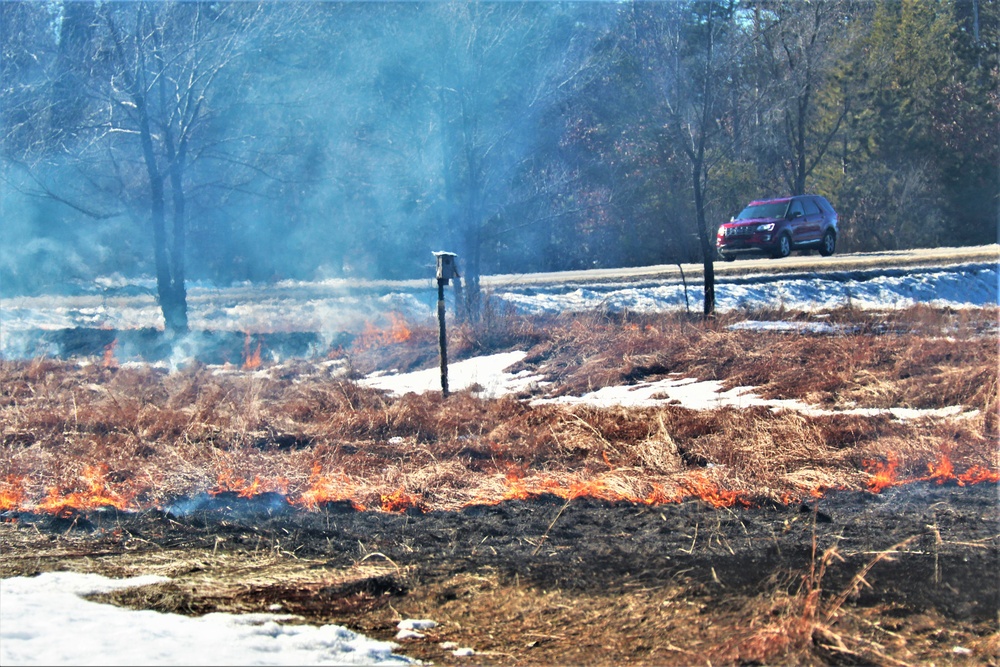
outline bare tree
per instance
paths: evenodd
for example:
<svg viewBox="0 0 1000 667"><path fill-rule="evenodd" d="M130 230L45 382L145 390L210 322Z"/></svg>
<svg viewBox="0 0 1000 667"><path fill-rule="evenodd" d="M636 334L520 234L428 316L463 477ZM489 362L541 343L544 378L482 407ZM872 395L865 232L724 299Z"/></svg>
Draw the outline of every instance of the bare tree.
<svg viewBox="0 0 1000 667"><path fill-rule="evenodd" d="M196 3L172 2L99 3L65 3L54 23L54 43L48 47L49 67L35 94L18 97L15 120L44 111L46 123L29 127L14 122L5 127L4 156L25 165L35 182L37 193L58 200L91 217L107 217L125 211L149 225L152 233L158 299L167 331L183 332L188 329L185 265L190 196L194 190L224 183L231 189L256 179L266 167L262 152L256 152L245 139L229 136L222 112L240 93L240 73L249 66L245 55L256 38L275 29L274 16L263 3ZM205 162L215 162L216 169L196 168Z"/></svg>
<svg viewBox="0 0 1000 667"><path fill-rule="evenodd" d="M658 113L659 149L664 158L672 152L680 152L686 157L689 169L696 229L703 261L704 279L704 317L711 317L715 310L714 265L715 250L706 214L713 160L722 154L721 141L725 136L723 119L732 116L732 91L726 88L734 85L734 72L739 62L738 52L739 44L734 25L735 1L713 2L635 3L631 5L631 21L635 31L635 55L640 61Z"/></svg>
<svg viewBox="0 0 1000 667"><path fill-rule="evenodd" d="M768 75L769 96L777 119L775 130L778 140L781 169L787 186L793 194L803 194L806 189L806 181L822 160L850 110L850 95L841 96L836 107L821 114L818 98L849 41L844 38L849 26L846 3L835 0L819 2L780 1L765 2L755 8L753 25L764 45L765 69Z"/></svg>

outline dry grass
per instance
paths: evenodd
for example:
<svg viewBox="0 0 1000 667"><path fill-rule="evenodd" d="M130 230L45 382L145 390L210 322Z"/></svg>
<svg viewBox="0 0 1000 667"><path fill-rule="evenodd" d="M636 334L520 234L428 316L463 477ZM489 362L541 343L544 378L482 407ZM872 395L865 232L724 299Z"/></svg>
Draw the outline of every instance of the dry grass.
<svg viewBox="0 0 1000 667"><path fill-rule="evenodd" d="M929 407L959 404L984 409L996 400L997 354L995 309L976 311L978 318L966 312L930 311L922 307L888 317L858 312L854 321L844 321L847 315L838 311L822 321L845 328L841 335L819 335L730 329L738 320L730 314L706 325L685 316L592 315L551 322L550 339L533 347L524 363L539 363L541 370L559 381L561 393L578 394L608 385L627 384L675 373L704 380L724 380L727 386L754 386L766 398L797 398L829 406L888 407ZM783 321L796 321L794 315L757 313L759 320L772 316Z"/></svg>
<svg viewBox="0 0 1000 667"><path fill-rule="evenodd" d="M897 460L899 477L921 477L945 453L959 472L974 466L998 470L996 310L944 311L922 307L890 316L836 312L825 319L852 327L835 336L731 330L732 315L704 324L682 315L650 317L594 315L537 320L500 313L480 324L487 338L474 344L472 327L458 333L465 354L531 343L525 363L552 380L551 394L577 393L603 386L659 378L669 373L756 387L764 395L844 407L940 407L960 405L981 411L974 418L898 421L886 416L807 416L758 408L695 412L676 406L637 409L533 405L512 397L487 401L466 390L443 400L435 394L393 397L328 374L320 365L297 362L253 373L197 366L172 374L153 368L110 368L44 359L0 362L0 479L37 501L52 488L79 489L89 466L102 466L107 486L141 507L212 489L278 491L296 497L323 480L366 506L379 506L382 497L403 488L430 506L449 508L473 501L495 500L512 490L511 478L526 489L595 482L643 499L652 489L683 490L691 474L710 471L712 482L752 499L799 497L817 487L863 488L870 477L872 461ZM409 339L380 348L390 367L405 366L400 359L432 358L436 339L413 327ZM354 369L370 365L377 354L367 345L347 354Z"/></svg>
<svg viewBox="0 0 1000 667"><path fill-rule="evenodd" d="M549 394L576 394L606 386L679 376L755 387L758 394L833 407L963 407L980 411L976 417L906 420L845 414L818 416L761 408L694 411L675 405L644 408L532 405L525 396L486 400L469 391L393 397L349 379L378 368L407 370L436 364L436 330L406 325L408 336L372 331L355 348L337 353L349 372L338 376L325 363L297 360L252 372L195 365L179 372L40 359L0 363L0 504L19 494L30 507L57 493L98 489L139 509L205 491L277 491L307 507L319 494L376 508L404 498L419 507L450 510L530 493L667 502L697 493L728 502L783 501L831 488L865 489L879 465L905 480L923 477L947 455L956 473L975 468L999 470L997 309L958 311L921 307L878 315L844 309L824 314L822 321L844 327L835 335L733 330L742 317L728 314L708 323L684 316L595 315L533 319L489 308L482 321L453 330L453 358L512 349L528 350L522 366L550 380ZM488 567L422 580L373 553L358 556L352 567L332 569L327 561L300 559L278 534L244 547L160 546L99 550L119 539L112 533L50 535L5 524L0 576L67 568L121 576L152 572L172 576L172 583L111 594L110 602L183 613L260 611L276 601L313 622L338 622L389 639L400 616L442 621L429 642L406 646L405 653L444 665L458 662L436 644L447 639L476 646L483 664L612 664L739 664L902 664L944 660L959 663L951 647L962 645L979 657L1000 655L1000 636L982 623L960 623L931 609L893 616L885 606L849 605L872 565L893 556L899 544L871 557L846 583L836 547L814 552L798 574L783 570L765 589L747 592L685 580L682 574L610 593L596 583L583 590L530 586ZM755 320L815 321L815 317L775 310L752 313ZM397 585L410 588L406 595L382 595ZM558 532L559 512L548 529Z"/></svg>

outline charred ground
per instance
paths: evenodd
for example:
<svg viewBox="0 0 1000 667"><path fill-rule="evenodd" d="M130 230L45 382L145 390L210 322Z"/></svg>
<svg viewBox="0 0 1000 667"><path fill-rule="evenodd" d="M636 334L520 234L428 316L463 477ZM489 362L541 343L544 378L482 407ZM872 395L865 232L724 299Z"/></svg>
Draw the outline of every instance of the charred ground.
<svg viewBox="0 0 1000 667"><path fill-rule="evenodd" d="M399 345L358 345L338 360L266 367L255 373L196 365L182 372L47 360L2 363L3 476L6 507L0 574L7 576L65 568L114 574L163 573L171 583L112 594L115 603L186 613L280 609L314 622L334 622L390 639L400 618L427 617L441 622L428 639L405 643L404 653L441 663L460 662L436 643L450 640L477 648L476 664L878 663L949 662L974 664L998 660L1000 535L996 483L960 481L961 473L998 470L996 311L953 312L921 308L891 315L831 312L826 319L846 326L833 336L748 332L678 318L592 317L541 322L502 314L456 334L458 354L516 348L529 350L524 364L553 382L543 390L552 395L671 374L757 386L762 394L832 407L948 407L979 410L961 417L899 421L887 416L809 416L763 409L694 411L670 405L641 409L533 405L524 396L486 401L467 391L445 400L429 395L396 398L356 386L348 377L378 367L406 368L433 351L433 333L419 330ZM99 483L87 482L125 508L78 509L57 502L88 491L80 476L100 465ZM334 497L304 502L321 480ZM878 475L888 478L881 493L871 491ZM646 503L657 489L672 501Z"/></svg>
<svg viewBox="0 0 1000 667"><path fill-rule="evenodd" d="M213 506L180 518L158 511L65 513L59 517L20 514L20 524L5 526L4 575L70 567L119 575L153 571L172 575L171 583L104 596L105 601L180 613L281 610L314 622L337 622L390 640L400 618L429 617L442 623L429 640L409 642L405 652L441 663L456 661L436 643L451 640L478 648L477 664L607 664L623 662L687 665L694 657L715 662L903 662L943 658L963 662L954 645L975 651L968 664L995 658L998 554L996 486L987 484L962 487L922 482L875 493L835 491L820 501L802 505L719 509L698 501L654 507L581 499L568 502L551 496L454 511L360 512L347 504L327 505L313 512L266 510L267 504L219 495Z"/></svg>

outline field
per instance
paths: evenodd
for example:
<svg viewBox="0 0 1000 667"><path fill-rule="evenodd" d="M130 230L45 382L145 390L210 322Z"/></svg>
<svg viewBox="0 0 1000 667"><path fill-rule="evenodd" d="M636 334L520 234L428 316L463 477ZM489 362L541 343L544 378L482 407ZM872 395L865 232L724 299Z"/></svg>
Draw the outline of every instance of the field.
<svg viewBox="0 0 1000 667"><path fill-rule="evenodd" d="M192 364L177 372L115 360L113 346L103 358L0 361L0 507L3 511L0 577L67 569L112 575L166 574L172 582L106 595L114 603L181 613L284 610L312 623L333 622L388 640L400 618L432 618L440 624L423 639L404 640L401 653L440 664L468 662L439 647L445 640L476 648L475 664L963 664L1000 661L998 558L1000 553L997 309L953 310L920 306L888 313L845 308L818 314L771 311L722 315L707 323L686 315L599 314L526 317L490 308L481 322L452 329L452 360L511 350L527 353L515 368L538 379L518 394L486 399L474 390L396 396L357 384L358 379L378 370L432 367L437 359L437 331L398 320L389 329L370 329L323 359L264 363L248 340L242 362L220 366ZM538 401L672 377L722 381L722 388L751 387L764 399L793 399L822 410L721 407L698 411L667 401L644 407ZM915 416L898 419L889 408L912 408ZM784 326L741 328L749 320Z"/></svg>

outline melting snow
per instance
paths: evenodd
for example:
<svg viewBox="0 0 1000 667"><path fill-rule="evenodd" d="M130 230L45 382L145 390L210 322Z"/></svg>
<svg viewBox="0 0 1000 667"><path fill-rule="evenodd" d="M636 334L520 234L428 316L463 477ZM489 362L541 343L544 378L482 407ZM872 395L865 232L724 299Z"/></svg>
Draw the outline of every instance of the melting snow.
<svg viewBox="0 0 1000 667"><path fill-rule="evenodd" d="M775 411L790 410L812 416L833 415L850 415L871 416L889 414L900 420L928 417L946 418L961 415L967 417L975 416L979 411L963 411L962 406L952 406L938 409L880 408L857 408L833 410L816 407L793 399L765 399L753 393L753 387L740 387L724 390L722 382L714 380L700 381L690 378L670 378L651 382L642 382L632 385L605 387L578 397L564 396L547 399L535 399L534 404L556 403L574 405L587 405L599 407L614 405L633 407L653 407L666 404L675 404L693 410L706 410L726 407L741 408L763 406Z"/></svg>
<svg viewBox="0 0 1000 667"><path fill-rule="evenodd" d="M775 410L793 410L811 416L834 415L874 416L886 413L900 420L924 418L973 417L978 411L964 411L961 405L935 409L887 408L854 408L835 410L821 408L793 399L765 399L753 393L753 387L740 387L724 390L722 382L717 380L699 381L695 378L673 377L666 379L621 386L608 386L580 396L564 396L534 399L532 404L554 403L568 405L647 407L675 404L693 410L707 410L727 407L742 408L761 406ZM515 374L507 372L508 368L526 357L526 352L508 352L465 360L449 366L449 389L456 391L477 386L482 396L492 398L548 385L541 376L525 370ZM402 374L378 372L358 382L364 385L385 390L396 395L440 390L440 369L435 368ZM796 322L774 323L786 324L796 331Z"/></svg>
<svg viewBox="0 0 1000 667"><path fill-rule="evenodd" d="M367 291L351 292L345 283L303 282L216 288L191 282L188 293L190 326L196 330L269 332L273 331L326 332L362 331L364 325L392 311L414 321L432 319L437 296L429 280L371 284ZM863 274L819 274L782 277L721 278L716 285L717 310L724 311L780 306L809 312L848 305L871 309L904 308L921 302L958 308L998 304L998 265L978 263L928 269L897 270ZM21 332L87 327L117 329L163 328L162 317L152 288L134 282L124 286L122 277L118 276L95 282L90 293L0 298L0 329L4 331L0 355L10 358L30 354ZM614 311L657 312L699 308L704 293L697 283L685 287L674 280L603 284L570 287L559 284L529 287L491 284L492 295L525 313L551 313L605 309Z"/></svg>
<svg viewBox="0 0 1000 667"><path fill-rule="evenodd" d="M436 628L438 623L432 620L426 619L408 619L399 622L397 625L398 631L395 638L399 640L416 639L422 639L427 636L421 631Z"/></svg>
<svg viewBox="0 0 1000 667"><path fill-rule="evenodd" d="M514 374L506 372L509 367L520 361L526 356L525 352L515 351L474 358L449 364L448 369L448 380L449 390L453 391L474 388L484 397L491 398L524 390L541 380L539 376L524 372ZM409 393L423 393L429 391L441 391L441 377L439 367L402 374L374 374L358 382L363 385L384 390L397 395Z"/></svg>
<svg viewBox="0 0 1000 667"><path fill-rule="evenodd" d="M394 644L372 640L337 626L282 625L287 616L210 614L199 618L125 609L84 600L81 596L165 581L157 576L116 581L92 574L57 572L32 577L0 580L0 665L54 664L219 664L337 664L392 665L412 662L392 653ZM433 311L432 292L421 280L396 292L361 296L346 294L339 284L300 283L218 289L192 284L189 294L191 326L198 329L267 332L278 323L283 331L348 331L378 314L393 311L417 320ZM983 264L860 278L819 276L720 282L716 293L718 310L782 306L807 311L850 305L860 308L903 308L920 302L953 307L996 305L998 292L997 265ZM150 284L140 294L108 294L136 285L116 275L95 284L106 293L0 299L0 357L19 357L30 353L20 332L90 326L122 329L163 326ZM826 410L792 400L762 399L746 386L723 390L720 382L677 377L620 387L607 387L583 396L535 400L545 402L640 406L676 403L692 409L761 406L813 414L891 414L897 418L968 416L959 406L937 410L877 409ZM494 289L494 295L529 313L580 311L599 309L656 312L698 307L702 298L701 287L675 284L646 283L573 288ZM525 352L509 352L450 364L449 385L452 390L475 388L488 398L545 385L530 371L511 373L507 370L525 357ZM413 373L372 376L361 383L398 394L440 390L440 371L436 368ZM840 331L826 323L747 323L740 327L835 334ZM453 646L455 656L474 656L473 649ZM400 628L400 632L419 633L418 621Z"/></svg>
<svg viewBox="0 0 1000 667"><path fill-rule="evenodd" d="M135 611L85 600L80 596L164 582L164 577L147 576L115 581L95 574L51 572L28 578L22 577L0 580L0 665L46 665L71 664L118 665L396 665L412 663L409 659L392 653L395 644L372 640L339 626L286 625L279 622L293 617L265 613L237 615L215 613L196 618L145 610Z"/></svg>
<svg viewBox="0 0 1000 667"><path fill-rule="evenodd" d="M883 275L853 277L836 274L781 278L761 277L729 280L721 279L716 285L716 307L719 312L764 307L778 307L809 312L846 306L867 309L905 308L922 302L938 306L967 307L996 305L998 297L998 273L996 264L975 264L929 270L917 270L909 272L887 272ZM568 291L558 288L497 291L498 297L513 304L521 311L534 314L603 310L647 313L679 310L688 307L697 311L703 299L703 287L689 284L686 299L684 285L665 283L635 285L622 283L579 287Z"/></svg>

